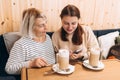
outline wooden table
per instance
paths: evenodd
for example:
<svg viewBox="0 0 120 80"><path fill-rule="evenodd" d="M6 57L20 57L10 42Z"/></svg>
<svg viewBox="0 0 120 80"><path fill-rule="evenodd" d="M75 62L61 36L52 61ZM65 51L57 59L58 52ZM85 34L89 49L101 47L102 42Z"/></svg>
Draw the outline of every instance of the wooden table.
<svg viewBox="0 0 120 80"><path fill-rule="evenodd" d="M104 63L105 67L103 70L97 71L91 70L84 67L83 67L81 62L77 62L74 66L75 66L75 71L71 74L67 75L63 75L55 73L50 75L44 75L44 72L47 71L51 70L51 67L47 67L39 69L34 69L36 68L29 69L23 68L21 74L21 79L24 80L120 80L120 60L115 60L117 59L112 60L112 59L110 60L103 60L102 62Z"/></svg>

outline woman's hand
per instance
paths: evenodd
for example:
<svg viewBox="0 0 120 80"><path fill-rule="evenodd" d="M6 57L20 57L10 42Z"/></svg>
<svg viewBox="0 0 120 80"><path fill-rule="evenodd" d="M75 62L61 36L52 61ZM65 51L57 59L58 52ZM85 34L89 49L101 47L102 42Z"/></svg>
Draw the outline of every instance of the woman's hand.
<svg viewBox="0 0 120 80"><path fill-rule="evenodd" d="M70 51L70 59L74 60L82 57L84 55L82 54L84 53L80 52L77 54L74 53Z"/></svg>
<svg viewBox="0 0 120 80"><path fill-rule="evenodd" d="M48 65L48 63L42 58L37 58L35 59L31 61L30 60L29 66L32 67L43 67Z"/></svg>

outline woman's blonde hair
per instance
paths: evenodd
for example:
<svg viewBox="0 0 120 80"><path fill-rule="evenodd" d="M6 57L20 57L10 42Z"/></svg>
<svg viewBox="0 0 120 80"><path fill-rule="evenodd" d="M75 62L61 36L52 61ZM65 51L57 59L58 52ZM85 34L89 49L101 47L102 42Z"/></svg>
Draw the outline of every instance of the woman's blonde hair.
<svg viewBox="0 0 120 80"><path fill-rule="evenodd" d="M44 18L42 19L46 20L46 16L44 15L38 10L34 8L31 8L27 9L23 11L22 20L21 32L22 36L28 36L32 38L36 35L33 34L33 28L35 21L36 18Z"/></svg>

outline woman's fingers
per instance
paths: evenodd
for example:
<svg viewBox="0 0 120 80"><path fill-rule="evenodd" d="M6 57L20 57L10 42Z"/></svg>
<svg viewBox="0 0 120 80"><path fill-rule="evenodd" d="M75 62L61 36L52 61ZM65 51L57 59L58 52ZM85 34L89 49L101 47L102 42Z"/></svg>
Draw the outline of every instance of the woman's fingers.
<svg viewBox="0 0 120 80"><path fill-rule="evenodd" d="M48 64L44 59L40 59L40 61L39 62L42 67L49 65Z"/></svg>
<svg viewBox="0 0 120 80"><path fill-rule="evenodd" d="M44 63L46 67L48 65L47 61L43 59L41 59Z"/></svg>
<svg viewBox="0 0 120 80"><path fill-rule="evenodd" d="M36 67L43 67L48 65L47 61L43 60L45 59L40 58L36 58L33 62L33 66Z"/></svg>
<svg viewBox="0 0 120 80"><path fill-rule="evenodd" d="M78 55L77 54L73 54L69 57L71 57L71 59L77 59L78 57Z"/></svg>

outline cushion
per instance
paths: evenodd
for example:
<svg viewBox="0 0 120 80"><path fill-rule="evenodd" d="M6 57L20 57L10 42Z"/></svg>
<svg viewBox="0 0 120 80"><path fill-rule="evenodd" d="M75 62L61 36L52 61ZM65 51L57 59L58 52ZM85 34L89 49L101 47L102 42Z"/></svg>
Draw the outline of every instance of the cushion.
<svg viewBox="0 0 120 80"><path fill-rule="evenodd" d="M109 59L112 57L119 59L120 59L120 45L118 44L113 46L112 46L109 51L109 53L107 57Z"/></svg>
<svg viewBox="0 0 120 80"><path fill-rule="evenodd" d="M16 80L15 77L11 76L7 76L3 77L0 77L0 80Z"/></svg>
<svg viewBox="0 0 120 80"><path fill-rule="evenodd" d="M115 38L119 36L119 32L117 31L113 32L112 32L105 35L103 35L99 37L98 36L98 40L100 47L101 48L103 57L106 59L107 56L110 48L114 45L115 45Z"/></svg>
<svg viewBox="0 0 120 80"><path fill-rule="evenodd" d="M47 33L50 37L51 39L54 32L47 32Z"/></svg>
<svg viewBox="0 0 120 80"><path fill-rule="evenodd" d="M112 32L119 31L120 33L120 28L116 29L108 29L100 30L96 30L97 32L97 37L104 35L105 35Z"/></svg>
<svg viewBox="0 0 120 80"><path fill-rule="evenodd" d="M0 35L0 76L4 76L8 74L5 72L5 67L7 60L9 56L4 42L3 35Z"/></svg>
<svg viewBox="0 0 120 80"><path fill-rule="evenodd" d="M15 41L17 41L21 36L19 32L10 32L3 34L3 35L5 43L8 53L9 53Z"/></svg>
<svg viewBox="0 0 120 80"><path fill-rule="evenodd" d="M116 37L116 41L115 39L116 44L119 44L120 46L120 36Z"/></svg>

